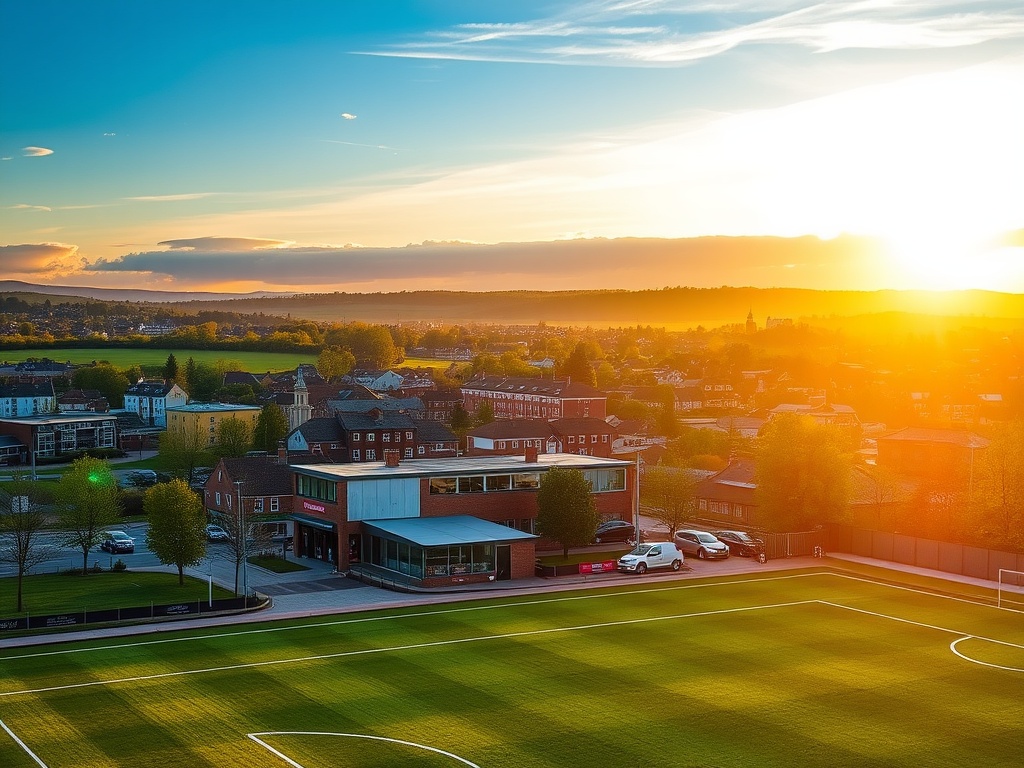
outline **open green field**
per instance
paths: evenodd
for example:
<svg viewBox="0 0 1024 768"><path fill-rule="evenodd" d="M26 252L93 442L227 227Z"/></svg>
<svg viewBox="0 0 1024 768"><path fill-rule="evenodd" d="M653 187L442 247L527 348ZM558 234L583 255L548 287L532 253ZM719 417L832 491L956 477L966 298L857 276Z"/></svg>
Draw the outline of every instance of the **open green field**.
<svg viewBox="0 0 1024 768"><path fill-rule="evenodd" d="M0 353L0 359L10 363L20 362L30 358L49 358L56 361L80 364L94 361L106 361L118 368L127 368L134 365L147 366L164 366L169 354L173 353L182 368L190 356L197 362L214 363L219 360L238 361L242 370L254 373L292 371L299 363L316 363L316 355L308 352L294 353L251 352L220 350L192 350L97 348L54 348L56 349L6 350Z"/></svg>
<svg viewBox="0 0 1024 768"><path fill-rule="evenodd" d="M44 574L25 577L23 584L23 612L35 615L85 610L93 611L179 602L191 602L208 599L208 582L187 578L184 585L179 585L177 573L149 572L128 570L121 572L106 571L90 575ZM0 581L0 617L17 617L16 579L3 577ZM90 556L90 563L98 559L106 566L108 559L117 560L118 556L101 553L96 557ZM213 597L217 599L231 597L232 593L215 585ZM80 555L76 564L81 567Z"/></svg>
<svg viewBox="0 0 1024 768"><path fill-rule="evenodd" d="M301 766L305 768L391 766L510 768L589 766L676 768L680 766L1020 766L1024 748L1024 615L965 599L823 570L705 580L645 580L609 589L527 595L318 618L0 651L0 764L8 768L39 766Z"/></svg>

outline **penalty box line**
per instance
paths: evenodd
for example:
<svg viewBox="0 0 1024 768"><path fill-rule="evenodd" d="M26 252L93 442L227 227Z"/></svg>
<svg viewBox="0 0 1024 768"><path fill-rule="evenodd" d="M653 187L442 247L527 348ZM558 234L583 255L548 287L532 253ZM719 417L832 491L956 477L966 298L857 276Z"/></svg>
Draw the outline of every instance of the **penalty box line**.
<svg viewBox="0 0 1024 768"><path fill-rule="evenodd" d="M0 720L0 726L22 749L40 768L48 768L46 764L7 726L7 724Z"/></svg>
<svg viewBox="0 0 1024 768"><path fill-rule="evenodd" d="M825 571L771 576L665 587L636 589L500 603L482 606L477 605L377 616L366 616L328 621L322 621L257 629L219 632L125 643L118 643L80 648L68 648L5 656L0 656L0 662L63 655L135 648L173 643L230 638L244 636L323 628L447 615L461 613L533 606L552 603L614 598L633 595L699 589L708 587L740 585L836 574ZM369 608L365 611L381 610Z"/></svg>
<svg viewBox="0 0 1024 768"><path fill-rule="evenodd" d="M413 644L364 649L281 659L275 659L222 666L84 682L30 689L0 692L0 698L47 693L119 684L142 682L205 674L355 657L383 653L424 649L495 640L502 640L622 626L638 625L663 621L721 615L820 603L817 599L796 601L626 620L497 634Z"/></svg>

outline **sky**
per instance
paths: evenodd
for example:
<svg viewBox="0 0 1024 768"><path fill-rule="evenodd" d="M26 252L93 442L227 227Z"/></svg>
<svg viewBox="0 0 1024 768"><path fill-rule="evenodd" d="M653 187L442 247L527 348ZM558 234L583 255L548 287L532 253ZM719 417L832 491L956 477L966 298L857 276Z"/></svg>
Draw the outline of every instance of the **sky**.
<svg viewBox="0 0 1024 768"><path fill-rule="evenodd" d="M741 285L836 289L977 288L1024 292L1024 8L1018 0L930 2L752 0L677 2L671 0L343 2L316 0L299 2L2 0L0 18L0 278L47 284L191 291L334 291L571 289Z"/></svg>

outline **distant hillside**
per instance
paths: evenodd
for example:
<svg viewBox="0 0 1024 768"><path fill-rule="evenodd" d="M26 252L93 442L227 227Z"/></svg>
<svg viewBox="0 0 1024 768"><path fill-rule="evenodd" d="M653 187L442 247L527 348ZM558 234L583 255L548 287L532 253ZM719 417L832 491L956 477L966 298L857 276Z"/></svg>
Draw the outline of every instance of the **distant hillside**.
<svg viewBox="0 0 1024 768"><path fill-rule="evenodd" d="M14 293L28 301L27 292L50 296L87 296L95 300L172 303L182 312L219 311L247 314L258 313L319 321L388 323L421 321L446 324L469 323L588 325L596 327L647 325L681 328L743 323L749 310L760 328L768 318L815 319L823 326L830 319L894 313L907 315L981 318L1011 322L1024 319L1024 295L975 290L946 292L906 291L820 291L805 289L734 287L700 288L681 287L639 291L592 290L551 292L535 291L481 292L417 291L390 293L271 294L225 294L73 288L35 285L13 281L0 281L0 297Z"/></svg>
<svg viewBox="0 0 1024 768"><path fill-rule="evenodd" d="M379 322L426 321L443 323L492 322L511 324L535 324L539 322L596 326L647 325L678 327L743 323L749 310L762 328L767 317L801 319L857 316L893 312L927 315L968 316L1014 319L1024 318L1024 295L977 291L932 293L890 291L862 292L743 288L676 288L646 291L502 292L451 292L435 291L365 294L312 294L266 299L246 298L223 302L191 301L179 308L193 310L220 309L243 313L257 312L318 320Z"/></svg>
<svg viewBox="0 0 1024 768"><path fill-rule="evenodd" d="M244 294L201 292L180 292L137 289L117 289L69 286L42 285L10 280L0 280L0 295L16 294L29 296L34 295L89 298L93 300L165 303L195 300L219 301L244 297L268 297L290 295L293 293L263 291ZM25 300L30 301L24 296L20 296Z"/></svg>

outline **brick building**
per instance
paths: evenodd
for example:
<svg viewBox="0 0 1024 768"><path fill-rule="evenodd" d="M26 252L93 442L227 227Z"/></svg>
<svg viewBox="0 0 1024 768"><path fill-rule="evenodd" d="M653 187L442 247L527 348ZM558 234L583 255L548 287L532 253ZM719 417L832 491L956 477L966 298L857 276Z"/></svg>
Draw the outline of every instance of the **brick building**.
<svg viewBox="0 0 1024 768"><path fill-rule="evenodd" d="M529 418L556 419L566 417L594 417L602 419L607 415L607 395L587 385L565 381L555 381L542 379L483 376L469 381L461 387L464 408L471 413L475 412L483 402L490 402L496 419L514 419Z"/></svg>
<svg viewBox="0 0 1024 768"><path fill-rule="evenodd" d="M295 478L294 522L296 554L334 561L341 571L360 566L399 573L419 585L436 585L533 576L538 491L544 474L554 466L580 469L593 486L597 509L602 518L631 520L633 512L633 464L623 461L567 454L399 461L397 453L390 453L388 463L292 465Z"/></svg>

